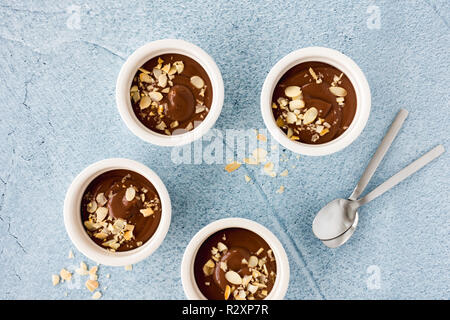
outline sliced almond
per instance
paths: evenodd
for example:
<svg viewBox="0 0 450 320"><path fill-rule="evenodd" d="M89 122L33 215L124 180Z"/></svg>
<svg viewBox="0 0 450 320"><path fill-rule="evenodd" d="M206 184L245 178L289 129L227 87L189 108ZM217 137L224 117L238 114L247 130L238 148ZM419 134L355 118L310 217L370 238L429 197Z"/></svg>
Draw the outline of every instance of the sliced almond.
<svg viewBox="0 0 450 320"><path fill-rule="evenodd" d="M309 109L305 112L303 119L303 123L306 124L304 125L312 123L316 118L318 114L318 110L315 108L313 107Z"/></svg>
<svg viewBox="0 0 450 320"><path fill-rule="evenodd" d="M221 252L222 252L228 249L228 247L224 244L222 242L218 242L217 247L217 249Z"/></svg>
<svg viewBox="0 0 450 320"><path fill-rule="evenodd" d="M289 102L289 107L291 110L292 111L304 108L305 107L305 103L304 100L293 100Z"/></svg>
<svg viewBox="0 0 450 320"><path fill-rule="evenodd" d="M104 194L105 193L100 193L96 196L96 200L99 206L103 206L107 203L107 199Z"/></svg>
<svg viewBox="0 0 450 320"><path fill-rule="evenodd" d="M347 90L341 87L336 87L330 86L332 87L329 87L330 92L334 95L340 97L345 97L347 94Z"/></svg>
<svg viewBox="0 0 450 320"><path fill-rule="evenodd" d="M231 172L232 172L238 169L241 165L241 164L235 161L231 163L230 163L225 166L225 170L230 173Z"/></svg>
<svg viewBox="0 0 450 320"><path fill-rule="evenodd" d="M165 122L162 121L156 125L155 128L159 130L163 130L168 127L167 126L165 123Z"/></svg>
<svg viewBox="0 0 450 320"><path fill-rule="evenodd" d="M202 78L198 76L192 76L190 79L191 84L198 89L199 89L203 88L204 84L204 82Z"/></svg>
<svg viewBox="0 0 450 320"><path fill-rule="evenodd" d="M127 271L132 271L133 268L131 264L129 265L127 265L123 268Z"/></svg>
<svg viewBox="0 0 450 320"><path fill-rule="evenodd" d="M287 169L283 171L280 173L280 176L284 176L282 177L288 176L288 170Z"/></svg>
<svg viewBox="0 0 450 320"><path fill-rule="evenodd" d="M175 61L173 65L174 65L176 69L178 74L182 73L184 69L184 65L183 61Z"/></svg>
<svg viewBox="0 0 450 320"><path fill-rule="evenodd" d="M101 292L98 291L93 294L92 299L96 300L101 298L102 295Z"/></svg>
<svg viewBox="0 0 450 320"><path fill-rule="evenodd" d="M158 102L162 100L163 99L163 95L159 92L151 92L150 91L149 96L152 101Z"/></svg>
<svg viewBox="0 0 450 320"><path fill-rule="evenodd" d="M248 266L251 268L253 268L257 266L258 262L258 258L255 256L250 256L249 260L248 261Z"/></svg>
<svg viewBox="0 0 450 320"><path fill-rule="evenodd" d="M148 83L152 83L153 81L151 77L149 75L145 73L140 73L139 78L140 81L143 82Z"/></svg>
<svg viewBox="0 0 450 320"><path fill-rule="evenodd" d="M288 112L286 117L286 121L288 124L292 124L296 122L297 120L297 116L292 112Z"/></svg>
<svg viewBox="0 0 450 320"><path fill-rule="evenodd" d="M230 270L226 272L225 275L226 280L232 284L237 285L241 285L242 283L242 279L240 275L237 272Z"/></svg>
<svg viewBox="0 0 450 320"><path fill-rule="evenodd" d="M247 290L252 294L253 294L257 291L259 287L257 286L255 286L251 284L250 283L247 287Z"/></svg>
<svg viewBox="0 0 450 320"><path fill-rule="evenodd" d="M146 209L141 209L140 212L145 217L152 216L150 215L154 214L154 210L151 208L144 208Z"/></svg>
<svg viewBox="0 0 450 320"><path fill-rule="evenodd" d="M161 74L158 78L158 86L162 87L162 88L166 87L167 83L167 75L165 74Z"/></svg>
<svg viewBox="0 0 450 320"><path fill-rule="evenodd" d="M53 276L52 274L52 282L53 286L57 286L55 285L59 284L60 280L60 277L59 276L54 274Z"/></svg>
<svg viewBox="0 0 450 320"><path fill-rule="evenodd" d="M93 200L94 201L89 202L87 205L87 209L88 213L94 213L97 209L97 202Z"/></svg>
<svg viewBox="0 0 450 320"><path fill-rule="evenodd" d="M225 288L224 296L225 300L229 300L228 299L231 293L231 287L228 285L226 285L226 290Z"/></svg>
<svg viewBox="0 0 450 320"><path fill-rule="evenodd" d="M92 291L96 291L94 290L97 289L99 285L97 281L93 280L87 280L85 284L85 285L89 291L94 292Z"/></svg>
<svg viewBox="0 0 450 320"><path fill-rule="evenodd" d="M140 109L142 110L148 108L151 104L151 98L148 96L143 96L140 101L139 104Z"/></svg>
<svg viewBox="0 0 450 320"><path fill-rule="evenodd" d="M290 98L298 96L301 94L301 88L297 86L288 86L285 90L285 95Z"/></svg>
<svg viewBox="0 0 450 320"><path fill-rule="evenodd" d="M62 270L61 268L60 275L62 279L67 281L71 280L72 276L72 274L70 272L63 268Z"/></svg>
<svg viewBox="0 0 450 320"><path fill-rule="evenodd" d="M132 201L136 196L136 190L132 187L128 187L126 190L125 197L127 201Z"/></svg>
<svg viewBox="0 0 450 320"><path fill-rule="evenodd" d="M96 211L96 220L97 222L101 222L107 217L108 213L108 209L105 207L99 207Z"/></svg>

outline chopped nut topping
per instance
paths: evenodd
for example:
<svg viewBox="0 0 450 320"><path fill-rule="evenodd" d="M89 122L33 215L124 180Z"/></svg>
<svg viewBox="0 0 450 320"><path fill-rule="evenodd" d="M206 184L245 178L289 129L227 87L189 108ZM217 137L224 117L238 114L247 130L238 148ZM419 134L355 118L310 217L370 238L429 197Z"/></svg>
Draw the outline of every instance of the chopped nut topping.
<svg viewBox="0 0 450 320"><path fill-rule="evenodd" d="M231 163L230 163L225 166L225 170L230 173L231 172L232 172L238 169L241 165L241 164L235 161Z"/></svg>

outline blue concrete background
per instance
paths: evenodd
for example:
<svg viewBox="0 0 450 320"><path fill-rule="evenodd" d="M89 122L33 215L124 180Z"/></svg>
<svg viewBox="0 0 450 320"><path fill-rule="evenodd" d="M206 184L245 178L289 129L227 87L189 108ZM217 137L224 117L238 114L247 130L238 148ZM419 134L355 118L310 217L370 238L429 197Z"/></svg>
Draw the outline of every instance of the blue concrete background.
<svg viewBox="0 0 450 320"><path fill-rule="evenodd" d="M108 157L125 157L141 161L157 172L166 184L173 200L173 221L165 241L155 253L129 271L100 265L100 289L105 299L184 299L180 278L180 264L183 251L192 236L204 225L219 218L235 216L251 218L268 227L280 238L290 259L291 278L287 299L347 299L450 298L449 152L388 193L361 209L359 226L353 238L341 248L334 250L324 247L311 233L311 223L316 211L332 199L349 195L399 108L406 108L410 114L402 130L369 186L373 188L413 160L439 143L449 149L450 2L443 0L413 1L246 1L135 1L30 1L26 3L0 0L0 164L0 299L90 299L91 295L81 284L51 286L51 275L64 267L71 269L81 261L90 262L74 249L64 229L62 212L65 193L75 175L91 163ZM259 94L265 77L273 64L289 52L305 46L326 46L339 50L353 58L365 73L372 90L372 112L365 130L353 144L341 152L320 158L300 157L281 149L280 171L287 167L290 175L273 179L260 173L258 168L244 166L231 174L224 172L224 164L176 165L170 160L171 149L153 146L140 140L127 130L116 109L114 96L116 77L126 57L144 43L161 38L181 38L200 46L214 58L222 72L226 91L224 107L215 129L264 129L259 109ZM275 194L281 183L287 188L283 194ZM374 24L373 15L379 13L380 25ZM244 182L245 173L253 178L251 183ZM75 259L66 257L72 248Z"/></svg>

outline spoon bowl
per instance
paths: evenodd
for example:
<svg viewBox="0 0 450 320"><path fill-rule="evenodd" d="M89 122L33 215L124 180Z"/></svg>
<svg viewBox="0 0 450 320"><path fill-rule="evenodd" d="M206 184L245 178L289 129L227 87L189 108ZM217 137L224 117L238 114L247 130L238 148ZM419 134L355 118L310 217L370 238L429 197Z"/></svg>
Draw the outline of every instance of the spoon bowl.
<svg viewBox="0 0 450 320"><path fill-rule="evenodd" d="M353 225L346 231L341 235L333 239L327 240L321 240L324 245L330 248L336 248L342 245L348 241L355 231L356 228L359 220L359 216L357 211L356 213Z"/></svg>
<svg viewBox="0 0 450 320"><path fill-rule="evenodd" d="M329 203L319 211L314 219L312 226L313 233L321 240L331 240L339 237L351 228L354 224L357 214L356 210L358 206L356 201L345 199L335 199Z"/></svg>

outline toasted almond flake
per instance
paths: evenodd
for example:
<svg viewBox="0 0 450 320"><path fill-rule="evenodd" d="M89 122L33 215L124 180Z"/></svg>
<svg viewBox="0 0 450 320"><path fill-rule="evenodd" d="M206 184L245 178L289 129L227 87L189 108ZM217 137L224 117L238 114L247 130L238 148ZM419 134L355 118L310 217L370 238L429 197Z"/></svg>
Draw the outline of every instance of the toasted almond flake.
<svg viewBox="0 0 450 320"><path fill-rule="evenodd" d="M314 80L318 80L318 77L313 69L310 67L309 70L309 72L314 79Z"/></svg>
<svg viewBox="0 0 450 320"><path fill-rule="evenodd" d="M156 66L153 70L153 76L154 74L155 78L159 78L159 75L160 77L163 73L160 68L156 68Z"/></svg>
<svg viewBox="0 0 450 320"><path fill-rule="evenodd" d="M226 287L224 295L225 300L229 300L228 299L231 293L231 287L228 285L226 285Z"/></svg>
<svg viewBox="0 0 450 320"><path fill-rule="evenodd" d="M107 217L108 213L108 209L105 207L98 207L96 211L96 220L97 222L101 222Z"/></svg>
<svg viewBox="0 0 450 320"><path fill-rule="evenodd" d="M97 281L93 280L87 280L85 284L85 285L89 291L94 292L92 291L96 291L94 290L97 289L99 285Z"/></svg>
<svg viewBox="0 0 450 320"><path fill-rule="evenodd" d="M153 91L155 92L151 92L150 91L149 96L152 101L158 102L162 100L163 99L163 95L159 92Z"/></svg>
<svg viewBox="0 0 450 320"><path fill-rule="evenodd" d="M287 169L283 171L280 173L280 176L284 176L282 177L288 176L288 170Z"/></svg>
<svg viewBox="0 0 450 320"><path fill-rule="evenodd" d="M137 69L143 73L148 74L150 74L150 71L147 70L141 67L142 68Z"/></svg>
<svg viewBox="0 0 450 320"><path fill-rule="evenodd" d="M251 268L253 268L257 266L258 262L258 258L255 256L250 256L248 263L248 266Z"/></svg>
<svg viewBox="0 0 450 320"><path fill-rule="evenodd" d="M274 168L274 164L272 162L268 162L264 165L264 169L265 173L266 173L270 175Z"/></svg>
<svg viewBox="0 0 450 320"><path fill-rule="evenodd" d="M159 130L163 130L168 127L166 126L165 122L162 121L156 125L155 128Z"/></svg>
<svg viewBox="0 0 450 320"><path fill-rule="evenodd" d="M139 79L141 82L150 83L152 82L152 78L146 73L140 73L139 75Z"/></svg>
<svg viewBox="0 0 450 320"><path fill-rule="evenodd" d="M132 267L133 268L131 264L129 265L127 265L123 268L127 271L132 271Z"/></svg>
<svg viewBox="0 0 450 320"><path fill-rule="evenodd" d="M166 73L168 73L170 71L171 65L170 63L166 64L160 69Z"/></svg>
<svg viewBox="0 0 450 320"><path fill-rule="evenodd" d="M143 96L140 101L139 104L140 109L142 110L148 108L151 104L151 98L147 96Z"/></svg>
<svg viewBox="0 0 450 320"><path fill-rule="evenodd" d="M70 272L63 268L62 270L61 268L60 275L63 280L70 281L72 277L72 274Z"/></svg>
<svg viewBox="0 0 450 320"><path fill-rule="evenodd" d="M318 110L316 108L312 107L307 110L304 115L303 122L305 125L308 124L313 123L316 118L318 114Z"/></svg>
<svg viewBox="0 0 450 320"><path fill-rule="evenodd" d="M290 98L298 96L301 94L301 88L297 86L288 86L285 90L285 95Z"/></svg>
<svg viewBox="0 0 450 320"><path fill-rule="evenodd" d="M104 206L107 202L108 201L104 194L105 193L99 193L96 197L96 202L97 202L99 206Z"/></svg>
<svg viewBox="0 0 450 320"><path fill-rule="evenodd" d="M296 122L297 121L297 117L295 113L291 112L288 112L286 117L286 121L288 124L292 124Z"/></svg>
<svg viewBox="0 0 450 320"><path fill-rule="evenodd" d="M244 176L246 183L247 181L247 183L251 181L251 178L247 175Z"/></svg>
<svg viewBox="0 0 450 320"><path fill-rule="evenodd" d="M53 274L52 277L52 282L53 286L57 286L55 285L59 284L60 281L60 277L57 275Z"/></svg>
<svg viewBox="0 0 450 320"><path fill-rule="evenodd" d="M191 84L198 89L199 89L203 88L204 84L204 82L202 78L198 76L192 76L190 79Z"/></svg>
<svg viewBox="0 0 450 320"><path fill-rule="evenodd" d="M146 208L144 209L140 209L140 213L145 217L148 217L154 214L155 213L153 209L151 208Z"/></svg>
<svg viewBox="0 0 450 320"><path fill-rule="evenodd" d="M197 114L202 112L205 111L206 107L205 109L205 106L196 106L196 110L195 113Z"/></svg>
<svg viewBox="0 0 450 320"><path fill-rule="evenodd" d="M184 65L183 61L175 61L174 63L174 67L175 66L178 73L178 74L182 73L184 69Z"/></svg>
<svg viewBox="0 0 450 320"><path fill-rule="evenodd" d="M276 192L276 193L280 194L284 192L285 188L282 184Z"/></svg>
<svg viewBox="0 0 450 320"><path fill-rule="evenodd" d="M221 252L222 252L228 249L228 248L224 243L220 242L218 242L217 247L217 249Z"/></svg>
<svg viewBox="0 0 450 320"><path fill-rule="evenodd" d="M230 270L226 272L225 275L226 280L232 284L237 285L241 285L242 283L242 279L240 275L236 272L232 270Z"/></svg>
<svg viewBox="0 0 450 320"><path fill-rule="evenodd" d="M166 87L167 83L167 75L165 74L161 74L158 78L158 86L162 87L162 88Z"/></svg>
<svg viewBox="0 0 450 320"><path fill-rule="evenodd" d="M98 270L98 266L94 266L90 268L89 273L91 275L96 274Z"/></svg>
<svg viewBox="0 0 450 320"><path fill-rule="evenodd" d="M265 249L261 247L261 249L260 247L256 253L256 255L260 255L264 250Z"/></svg>
<svg viewBox="0 0 450 320"><path fill-rule="evenodd" d="M220 268L225 272L227 272L227 269L228 267L226 262L220 262Z"/></svg>
<svg viewBox="0 0 450 320"><path fill-rule="evenodd" d="M179 122L178 121L174 121L170 123L170 128L176 128L179 124Z"/></svg>
<svg viewBox="0 0 450 320"><path fill-rule="evenodd" d="M305 102L302 100L293 100L289 102L289 107L291 111L297 110L301 109L305 107Z"/></svg>
<svg viewBox="0 0 450 320"><path fill-rule="evenodd" d="M134 103L137 103L141 98L140 94L138 93L140 92L134 92L131 97L132 97Z"/></svg>
<svg viewBox="0 0 450 320"><path fill-rule="evenodd" d="M265 142L266 140L267 142L267 137L263 134L257 134L257 140Z"/></svg>
<svg viewBox="0 0 450 320"><path fill-rule="evenodd" d="M131 240L133 237L133 232L131 231L126 231L123 236L123 238L127 241Z"/></svg>
<svg viewBox="0 0 450 320"><path fill-rule="evenodd" d="M230 163L225 166L225 170L229 173L230 173L238 169L238 168L242 165L238 162L235 161Z"/></svg>
<svg viewBox="0 0 450 320"><path fill-rule="evenodd" d="M69 259L73 259L74 258L74 254L73 254L72 250L70 250L68 256Z"/></svg>
<svg viewBox="0 0 450 320"><path fill-rule="evenodd" d="M127 201L131 201L135 199L136 195L136 190L132 187L128 187L126 190L125 197Z"/></svg>
<svg viewBox="0 0 450 320"><path fill-rule="evenodd" d="M257 286L255 286L251 284L250 283L247 287L247 290L252 294L256 293L256 291L257 291L259 287Z"/></svg>
<svg viewBox="0 0 450 320"><path fill-rule="evenodd" d="M97 291L93 294L92 299L96 300L101 298L102 296L102 295L100 291Z"/></svg>
<svg viewBox="0 0 450 320"><path fill-rule="evenodd" d="M193 129L193 125L192 122L188 122L190 123L185 127L185 130L189 131Z"/></svg>
<svg viewBox="0 0 450 320"><path fill-rule="evenodd" d="M273 109L277 109L278 107L276 103L274 102L273 101L272 106Z"/></svg>
<svg viewBox="0 0 450 320"><path fill-rule="evenodd" d="M97 209L97 202L94 200L93 200L87 204L87 209L86 209L88 213L94 213Z"/></svg>
<svg viewBox="0 0 450 320"><path fill-rule="evenodd" d="M335 87L331 86L330 88L329 86L329 91L334 95L340 97L345 97L347 95L347 91L344 88L340 87Z"/></svg>
<svg viewBox="0 0 450 320"><path fill-rule="evenodd" d="M327 128L323 129L319 134L321 136L322 136L329 132L329 129Z"/></svg>

